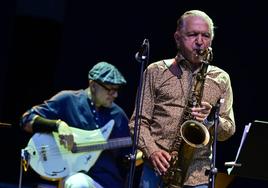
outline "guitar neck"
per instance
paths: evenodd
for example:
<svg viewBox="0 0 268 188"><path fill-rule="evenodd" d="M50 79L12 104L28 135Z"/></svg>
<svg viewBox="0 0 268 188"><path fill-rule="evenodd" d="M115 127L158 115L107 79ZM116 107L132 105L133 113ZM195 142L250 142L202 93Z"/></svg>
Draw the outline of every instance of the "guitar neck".
<svg viewBox="0 0 268 188"><path fill-rule="evenodd" d="M132 144L132 140L131 137L124 137L122 138L110 139L102 143L86 145L88 144L84 143L86 144L75 145L72 150L73 153L86 152L99 150L103 150L119 148L130 146Z"/></svg>

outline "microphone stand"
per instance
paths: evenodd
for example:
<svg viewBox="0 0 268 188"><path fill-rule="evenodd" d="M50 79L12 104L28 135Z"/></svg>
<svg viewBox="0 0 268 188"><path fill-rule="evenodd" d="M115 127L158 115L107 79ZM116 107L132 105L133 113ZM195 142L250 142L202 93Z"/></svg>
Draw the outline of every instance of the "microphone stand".
<svg viewBox="0 0 268 188"><path fill-rule="evenodd" d="M140 49L135 55L135 59L140 63L141 63L140 74L140 78L137 92L137 96L135 102L136 109L135 110L135 114L134 131L133 140L132 151L130 155L129 154L129 159L131 163L130 165L130 169L128 181L128 188L132 188L133 184L134 177L136 164L137 147L138 137L139 137L140 123L139 115L141 114L142 105L141 100L142 88L143 84L143 80L144 64L150 62L148 61L149 53L149 43L148 39L144 39L143 43Z"/></svg>
<svg viewBox="0 0 268 188"><path fill-rule="evenodd" d="M216 148L217 136L219 121L219 112L221 104L221 102L222 104L224 99L220 98L217 103L215 107L214 122L214 135L212 151L212 160L210 169L209 174L209 188L214 188L215 186L215 179L217 172L218 174L218 169L216 167Z"/></svg>

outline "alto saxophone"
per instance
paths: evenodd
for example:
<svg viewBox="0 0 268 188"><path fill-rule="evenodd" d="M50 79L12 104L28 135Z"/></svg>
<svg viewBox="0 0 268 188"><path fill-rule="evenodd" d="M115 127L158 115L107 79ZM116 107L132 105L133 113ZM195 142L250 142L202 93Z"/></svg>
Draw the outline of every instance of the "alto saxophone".
<svg viewBox="0 0 268 188"><path fill-rule="evenodd" d="M201 59L202 63L202 66L199 72L197 73L194 86L190 95L188 98L187 105L184 110L182 121L184 123L180 124L179 134L173 143L171 147L169 152L171 156L170 166L166 173L162 176L163 184L163 188L182 188L187 172L189 166L192 160L195 149L203 147L208 144L210 139L210 135L208 129L202 123L195 120L191 113L191 108L200 105L202 100L204 84L207 70L209 64L212 60L212 48L207 49L198 51L198 55Z"/></svg>

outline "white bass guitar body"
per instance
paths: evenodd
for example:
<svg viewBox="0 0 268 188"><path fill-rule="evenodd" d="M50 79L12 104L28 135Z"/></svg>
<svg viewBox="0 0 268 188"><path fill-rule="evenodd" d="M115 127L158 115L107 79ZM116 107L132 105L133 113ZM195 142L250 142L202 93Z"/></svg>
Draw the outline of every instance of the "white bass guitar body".
<svg viewBox="0 0 268 188"><path fill-rule="evenodd" d="M59 139L58 134L54 132L49 134L43 133L35 133L29 141L27 147L23 151L27 161L35 172L47 179L51 179L53 180L60 179L73 174L80 171L84 171L87 172L95 163L102 151L106 149L110 149L124 147L129 146L133 143L130 137L112 139L108 140L108 136L109 137L114 125L114 120L110 120L106 125L99 129L89 131L71 127L74 137L75 146L72 151L68 150L62 145L60 143Z"/></svg>

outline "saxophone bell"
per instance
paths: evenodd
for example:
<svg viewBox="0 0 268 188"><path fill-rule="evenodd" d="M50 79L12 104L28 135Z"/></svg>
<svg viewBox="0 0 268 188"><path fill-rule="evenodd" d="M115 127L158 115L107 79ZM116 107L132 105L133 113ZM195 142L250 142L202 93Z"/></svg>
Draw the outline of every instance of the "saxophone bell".
<svg viewBox="0 0 268 188"><path fill-rule="evenodd" d="M207 127L200 122L193 120L186 120L181 126L180 131L182 138L183 139L185 143L194 148L201 148L205 146L209 143L210 137L209 131L208 131Z"/></svg>

